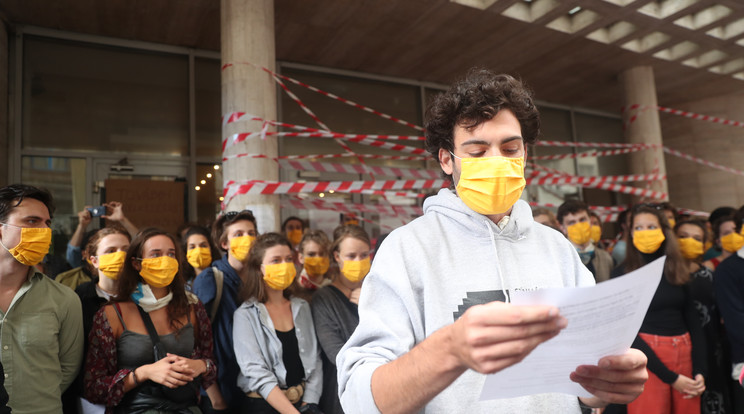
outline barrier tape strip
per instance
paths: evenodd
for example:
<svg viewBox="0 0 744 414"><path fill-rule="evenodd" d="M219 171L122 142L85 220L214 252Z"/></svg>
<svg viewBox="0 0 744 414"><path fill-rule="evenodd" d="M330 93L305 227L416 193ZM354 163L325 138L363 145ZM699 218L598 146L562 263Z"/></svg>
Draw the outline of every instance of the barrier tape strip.
<svg viewBox="0 0 744 414"><path fill-rule="evenodd" d="M600 151L591 151L575 153L559 154L536 156L529 157L532 160L557 160L579 158L600 157L618 155L641 151L649 148L643 147L638 147Z"/></svg>
<svg viewBox="0 0 744 414"><path fill-rule="evenodd" d="M646 181L656 181L666 179L666 175L662 174L622 175L624 176L571 176L567 177L563 176L556 176L546 173L542 173L543 177L542 176L526 178L528 185L583 185L581 186L605 183L631 182Z"/></svg>
<svg viewBox="0 0 744 414"><path fill-rule="evenodd" d="M666 113L691 119L698 120L725 125L739 127L744 127L744 122L731 120L723 118L686 111L667 107L635 104L634 104L621 108L621 113L628 111L636 111L636 115L631 116L629 123L632 123L637 117L637 113L651 109Z"/></svg>
<svg viewBox="0 0 744 414"><path fill-rule="evenodd" d="M299 132L275 133L251 132L249 133L242 133L234 134L223 140L223 151L231 146L252 138L264 138L268 135L299 137L311 137L332 139L340 143L341 140L384 149L406 153L423 155L428 153L425 149L388 142L382 141L370 135L348 134L343 134L315 132ZM354 153L346 144L341 144L345 151L349 154L360 155Z"/></svg>
<svg viewBox="0 0 744 414"><path fill-rule="evenodd" d="M663 149L665 153L672 155L685 159L713 168L717 169L737 175L744 176L744 171L724 166L723 165L704 160L700 158L671 149L665 146Z"/></svg>
<svg viewBox="0 0 744 414"><path fill-rule="evenodd" d="M299 182L269 182L257 180L250 180L243 182L228 181L225 185L223 191L223 197L228 202L237 195L248 194L290 194L327 192L331 191L345 193L377 194L386 196L391 195L407 197L419 197L424 195L408 191L397 191L402 190L437 189L448 186L450 182L440 179L435 180L393 180L361 181Z"/></svg>
<svg viewBox="0 0 744 414"><path fill-rule="evenodd" d="M407 168L388 167L374 166L362 164L351 164L325 163L309 161L293 160L283 160L278 161L281 167L302 171L328 172L341 173L366 174L375 174L383 176L410 177L420 179L434 179L442 177L438 170L417 169Z"/></svg>
<svg viewBox="0 0 744 414"><path fill-rule="evenodd" d="M298 155L280 156L276 158L271 158L274 160L280 160L285 159L289 160L314 159L328 159L354 157L361 158L408 161L424 161L430 158L426 156L399 156L389 155L367 154L349 154L344 153L340 154L320 154ZM223 162L239 158L269 158L268 156L261 154L252 154L247 153L243 154L236 154L222 157Z"/></svg>

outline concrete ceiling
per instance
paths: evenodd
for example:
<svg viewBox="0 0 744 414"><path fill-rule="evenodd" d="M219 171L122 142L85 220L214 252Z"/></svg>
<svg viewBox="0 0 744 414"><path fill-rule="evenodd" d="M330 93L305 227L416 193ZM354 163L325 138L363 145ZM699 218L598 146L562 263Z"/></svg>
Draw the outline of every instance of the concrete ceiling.
<svg viewBox="0 0 744 414"><path fill-rule="evenodd" d="M660 105L672 106L706 97L742 91L744 84L744 3L739 0L362 0L343 2L336 0L275 0L276 54L278 60L378 74L446 84L472 66L482 66L518 75L529 83L539 100L616 112L623 104L619 73L634 66L649 65L654 67ZM214 0L57 0L3 0L0 4L0 16L11 25L22 24L75 32L219 51L220 2Z"/></svg>

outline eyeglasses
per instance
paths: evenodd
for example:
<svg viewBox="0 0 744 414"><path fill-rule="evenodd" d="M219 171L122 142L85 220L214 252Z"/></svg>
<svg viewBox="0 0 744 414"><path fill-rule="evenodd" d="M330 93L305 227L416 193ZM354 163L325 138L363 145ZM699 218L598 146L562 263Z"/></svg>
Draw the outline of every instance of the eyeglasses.
<svg viewBox="0 0 744 414"><path fill-rule="evenodd" d="M237 216L243 213L247 213L253 215L253 214L252 210L246 209L245 209L241 211L230 211L223 214L223 217L225 217L226 221L230 221L234 220Z"/></svg>

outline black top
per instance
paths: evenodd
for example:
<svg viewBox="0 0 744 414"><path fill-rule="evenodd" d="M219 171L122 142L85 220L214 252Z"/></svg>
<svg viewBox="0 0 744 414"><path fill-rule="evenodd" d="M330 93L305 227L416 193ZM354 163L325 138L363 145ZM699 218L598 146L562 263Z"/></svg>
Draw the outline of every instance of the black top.
<svg viewBox="0 0 744 414"><path fill-rule="evenodd" d="M715 271L713 279L716 298L726 328L727 336L731 346L731 358L733 363L744 362L744 306L741 305L744 301L744 258L735 254L722 261Z"/></svg>
<svg viewBox="0 0 744 414"><path fill-rule="evenodd" d="M75 290L81 301L82 307L84 334L85 339L84 343L83 366L85 361L89 345L88 337L92 328L94 316L103 305L108 302L106 299L99 297L96 290L96 286L99 280L96 276L90 281L79 285ZM77 397L82 397L84 389L83 381L85 370L82 365L80 370L74 381L62 396L64 414L77 414Z"/></svg>
<svg viewBox="0 0 744 414"><path fill-rule="evenodd" d="M288 388L299 384L304 380L304 368L300 356L298 343L294 327L290 331L284 332L276 330L276 333L282 345L282 359L287 372L285 380Z"/></svg>
<svg viewBox="0 0 744 414"><path fill-rule="evenodd" d="M11 413L11 409L6 405L9 401L9 396L4 386L4 381L5 377L4 374L4 370L0 362L0 414L7 414Z"/></svg>
<svg viewBox="0 0 744 414"><path fill-rule="evenodd" d="M662 336L678 336L689 332L692 344L693 377L698 374L707 375L707 366L705 340L693 298L689 283L682 285L674 285L670 283L665 275L663 275L652 299L640 329L641 333ZM678 374L668 369L657 356L652 348L637 335L632 347L641 350L648 358L648 368L665 383L670 384L678 379ZM660 248L657 253L648 255L642 253L645 265L662 256L663 249ZM622 264L613 270L611 278L625 275L625 268Z"/></svg>

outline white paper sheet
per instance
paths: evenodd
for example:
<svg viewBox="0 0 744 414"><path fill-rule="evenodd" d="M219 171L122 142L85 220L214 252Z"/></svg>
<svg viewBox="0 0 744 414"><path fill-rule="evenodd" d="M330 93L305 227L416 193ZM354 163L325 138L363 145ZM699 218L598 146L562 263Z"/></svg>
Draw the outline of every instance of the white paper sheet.
<svg viewBox="0 0 744 414"><path fill-rule="evenodd" d="M550 305L558 307L561 313L569 322L559 335L540 345L521 362L486 378L480 399L485 400L554 392L586 397L591 395L579 385L570 380L569 376L579 365L596 365L601 357L623 354L629 349L639 329L662 276L665 256L643 267L625 275L591 287L575 288L549 289L527 292L512 291L512 303L516 305Z"/></svg>

